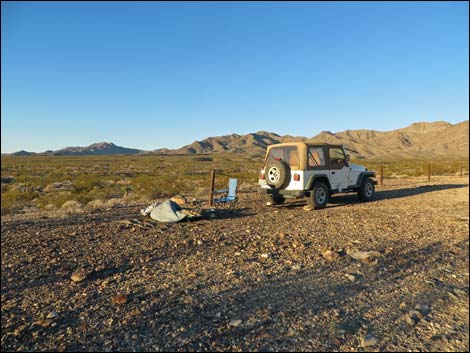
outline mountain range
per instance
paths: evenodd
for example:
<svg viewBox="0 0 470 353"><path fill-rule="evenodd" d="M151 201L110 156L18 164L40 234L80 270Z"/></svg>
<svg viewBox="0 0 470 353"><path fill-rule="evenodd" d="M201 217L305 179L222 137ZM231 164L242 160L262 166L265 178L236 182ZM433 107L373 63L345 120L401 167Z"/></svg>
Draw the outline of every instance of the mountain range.
<svg viewBox="0 0 470 353"><path fill-rule="evenodd" d="M386 132L366 129L344 131L335 133L328 131L324 131L312 137L281 135L272 132L260 131L243 135L234 134L222 136L210 137L173 150L164 148L150 151L121 147L108 142L96 143L86 147L69 147L54 151L38 153L19 151L12 154L17 156L28 155L96 155L119 154L193 154L228 153L241 153L255 156L264 154L267 146L273 144L292 141L323 142L333 144L344 144L353 159L387 160L394 159L434 159L438 158L455 159L469 158L469 120L454 124L442 121L436 122L418 122L407 127Z"/></svg>

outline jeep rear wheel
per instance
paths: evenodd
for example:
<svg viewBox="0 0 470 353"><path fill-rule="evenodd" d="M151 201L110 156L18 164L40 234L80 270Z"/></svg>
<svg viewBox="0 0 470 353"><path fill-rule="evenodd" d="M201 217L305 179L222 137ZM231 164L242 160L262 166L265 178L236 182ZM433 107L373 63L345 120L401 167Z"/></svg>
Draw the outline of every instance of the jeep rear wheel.
<svg viewBox="0 0 470 353"><path fill-rule="evenodd" d="M307 199L308 204L314 207L314 209L321 209L325 207L328 202L329 198L329 190L327 186L324 182L316 182L314 185L313 189L310 193L310 195Z"/></svg>
<svg viewBox="0 0 470 353"><path fill-rule="evenodd" d="M371 201L375 193L375 187L373 181L368 178L365 178L362 183L360 188L358 192L359 199L365 202Z"/></svg>
<svg viewBox="0 0 470 353"><path fill-rule="evenodd" d="M284 203L285 199L282 195L278 195L268 194L267 193L266 198L267 205L276 205Z"/></svg>

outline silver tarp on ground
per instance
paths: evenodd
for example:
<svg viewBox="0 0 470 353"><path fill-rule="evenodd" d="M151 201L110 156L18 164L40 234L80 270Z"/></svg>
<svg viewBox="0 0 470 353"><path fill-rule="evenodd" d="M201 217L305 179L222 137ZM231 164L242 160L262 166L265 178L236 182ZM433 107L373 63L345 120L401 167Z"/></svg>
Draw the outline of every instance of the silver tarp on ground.
<svg viewBox="0 0 470 353"><path fill-rule="evenodd" d="M151 218L160 222L166 222L171 223L178 222L182 220L188 215L181 212L181 207L176 203L170 200L166 200L151 210L150 216Z"/></svg>

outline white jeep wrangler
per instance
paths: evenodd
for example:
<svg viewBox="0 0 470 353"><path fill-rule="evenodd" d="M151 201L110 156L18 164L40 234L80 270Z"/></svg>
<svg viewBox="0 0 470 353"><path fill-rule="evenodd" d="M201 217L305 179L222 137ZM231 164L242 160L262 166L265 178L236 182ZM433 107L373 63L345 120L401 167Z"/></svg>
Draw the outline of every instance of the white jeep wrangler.
<svg viewBox="0 0 470 353"><path fill-rule="evenodd" d="M328 202L331 195L341 192L356 192L362 201L370 201L374 196L376 181L372 179L376 176L374 172L368 171L365 167L349 163L349 155L345 154L343 145L314 144L299 142L285 143L268 146L264 167L260 173L259 179L260 191L265 194L269 205L282 204L287 196L295 198L306 197L308 203L316 209L324 208Z"/></svg>

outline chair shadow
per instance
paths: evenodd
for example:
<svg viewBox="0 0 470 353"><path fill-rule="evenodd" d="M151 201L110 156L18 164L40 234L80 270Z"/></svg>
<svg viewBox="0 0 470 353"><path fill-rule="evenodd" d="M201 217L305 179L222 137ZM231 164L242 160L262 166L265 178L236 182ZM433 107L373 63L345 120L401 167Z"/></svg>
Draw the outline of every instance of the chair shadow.
<svg viewBox="0 0 470 353"><path fill-rule="evenodd" d="M243 218L253 216L257 214L254 212L249 212L250 209L246 207L241 208L240 207L233 209L215 209L215 219L226 219Z"/></svg>

